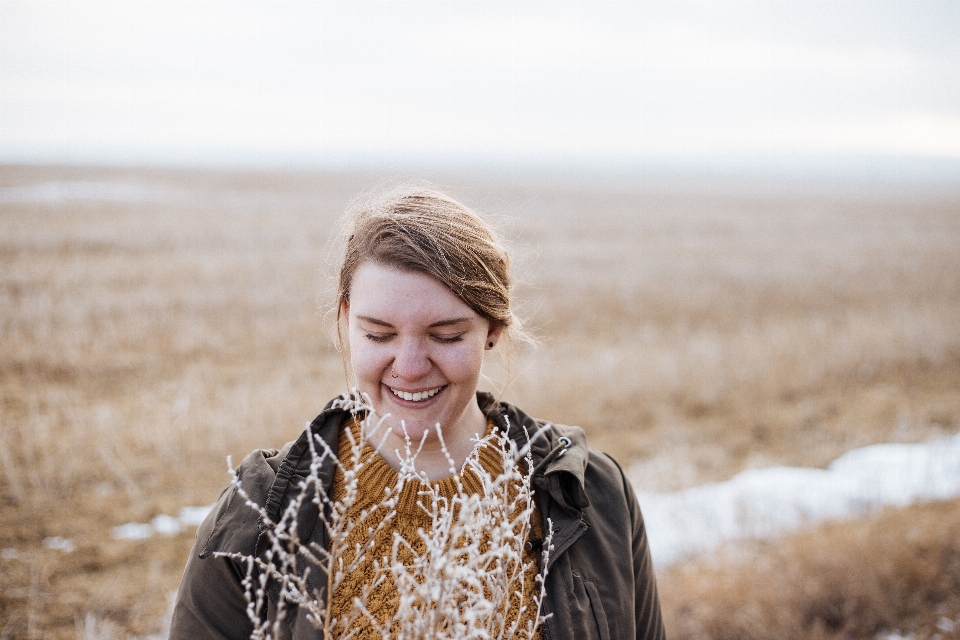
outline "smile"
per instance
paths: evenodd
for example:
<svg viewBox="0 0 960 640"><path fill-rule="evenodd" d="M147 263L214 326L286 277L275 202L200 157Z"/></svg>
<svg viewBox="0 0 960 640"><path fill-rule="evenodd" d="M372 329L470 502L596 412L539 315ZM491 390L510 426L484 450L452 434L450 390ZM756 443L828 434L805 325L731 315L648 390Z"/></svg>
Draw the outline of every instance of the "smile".
<svg viewBox="0 0 960 640"><path fill-rule="evenodd" d="M425 400L435 395L445 387L443 386L418 392L408 392L395 389L388 387L394 395L404 400L417 402Z"/></svg>

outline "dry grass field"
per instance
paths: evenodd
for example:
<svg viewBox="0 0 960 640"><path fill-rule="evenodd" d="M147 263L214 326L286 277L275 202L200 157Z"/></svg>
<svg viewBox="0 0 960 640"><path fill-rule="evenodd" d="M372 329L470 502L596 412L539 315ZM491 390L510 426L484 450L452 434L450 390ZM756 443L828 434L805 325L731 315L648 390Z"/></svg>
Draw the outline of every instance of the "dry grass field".
<svg viewBox="0 0 960 640"><path fill-rule="evenodd" d="M0 638L103 638L160 635L192 538L192 532L135 542L111 540L110 527L214 501L228 479L226 457L287 442L346 384L327 318L337 218L352 196L377 184L378 176L150 171L5 166L0 172ZM519 307L540 345L520 348L505 396L540 417L584 426L593 445L614 454L647 490L669 490L729 477L745 468L778 464L821 466L851 448L871 443L919 441L960 431L960 188L954 191L879 187L765 189L647 178L608 180L447 176L433 178L498 223L514 249ZM876 637L897 630L920 637L959 637L941 619L960 619L960 503L947 502L885 512L863 522L835 524L661 571L662 598L671 636L678 638ZM73 540L74 552L44 548L43 540L56 535ZM495 389L507 374L495 362L489 372Z"/></svg>

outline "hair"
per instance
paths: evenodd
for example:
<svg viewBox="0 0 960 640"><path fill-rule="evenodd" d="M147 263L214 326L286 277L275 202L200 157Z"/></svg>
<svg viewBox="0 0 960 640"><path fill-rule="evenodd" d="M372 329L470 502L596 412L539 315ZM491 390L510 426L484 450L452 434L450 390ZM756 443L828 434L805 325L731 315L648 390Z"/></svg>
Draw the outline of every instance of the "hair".
<svg viewBox="0 0 960 640"><path fill-rule="evenodd" d="M367 261L404 271L425 273L437 279L480 316L501 325L508 334L520 332L519 323L510 306L511 282L509 257L492 228L468 207L448 196L432 189L420 187L399 187L375 198L365 198L354 204L345 216L344 235L346 239L343 263L340 269L336 300L338 322L345 306L349 304L353 276L360 264ZM338 340L342 347L342 338L338 329Z"/></svg>

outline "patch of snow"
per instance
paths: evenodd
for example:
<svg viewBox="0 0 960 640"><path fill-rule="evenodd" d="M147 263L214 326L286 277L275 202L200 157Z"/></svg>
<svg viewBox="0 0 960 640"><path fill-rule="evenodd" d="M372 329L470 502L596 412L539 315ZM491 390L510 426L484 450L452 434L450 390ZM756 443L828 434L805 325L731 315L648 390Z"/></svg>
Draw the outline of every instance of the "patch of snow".
<svg viewBox="0 0 960 640"><path fill-rule="evenodd" d="M48 549L59 550L69 554L75 550L74 542L70 539L59 536L48 537L43 540L43 546Z"/></svg>
<svg viewBox="0 0 960 640"><path fill-rule="evenodd" d="M154 530L158 533L168 536L172 536L180 533L184 527L178 519L168 515L162 514L152 518L151 524Z"/></svg>
<svg viewBox="0 0 960 640"><path fill-rule="evenodd" d="M59 203L72 200L106 201L135 203L169 199L174 192L168 189L135 184L83 181L71 182L48 182L31 185L0 188L0 203L42 202L47 203Z"/></svg>
<svg viewBox="0 0 960 640"><path fill-rule="evenodd" d="M123 540L142 540L152 537L154 530L152 525L131 522L111 528L111 535L114 539Z"/></svg>
<svg viewBox="0 0 960 640"><path fill-rule="evenodd" d="M825 520L847 518L871 512L887 505L905 506L918 501L950 498L960 495L960 434L954 437L920 444L880 444L850 451L837 459L826 469L779 467L747 470L725 482L708 484L674 492L653 493L637 490L655 564L664 567L692 554L706 552L729 540L749 538L770 538L782 533Z"/></svg>
<svg viewBox="0 0 960 640"><path fill-rule="evenodd" d="M206 506L192 506L182 508L179 513L179 521L185 526L199 526L203 521L212 509L214 505Z"/></svg>
<svg viewBox="0 0 960 640"><path fill-rule="evenodd" d="M178 517L162 514L158 515L152 519L150 523L129 523L111 528L111 535L114 539L123 540L142 540L150 538L156 533L168 536L176 535L189 527L197 527L212 509L213 505L207 506L189 506L181 509Z"/></svg>
<svg viewBox="0 0 960 640"><path fill-rule="evenodd" d="M25 555L15 548L4 548L0 553L0 559L5 560L16 560L25 559Z"/></svg>

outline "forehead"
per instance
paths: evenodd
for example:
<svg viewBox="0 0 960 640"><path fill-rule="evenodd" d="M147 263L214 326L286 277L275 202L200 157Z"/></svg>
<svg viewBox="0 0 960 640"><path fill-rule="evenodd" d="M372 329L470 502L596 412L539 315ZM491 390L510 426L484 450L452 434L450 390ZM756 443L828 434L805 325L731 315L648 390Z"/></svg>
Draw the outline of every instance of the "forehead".
<svg viewBox="0 0 960 640"><path fill-rule="evenodd" d="M421 272L401 270L365 260L358 266L351 283L349 315L353 316L360 315L373 317L395 324L407 322L424 322L429 323L456 318L479 318L478 314L436 278Z"/></svg>

